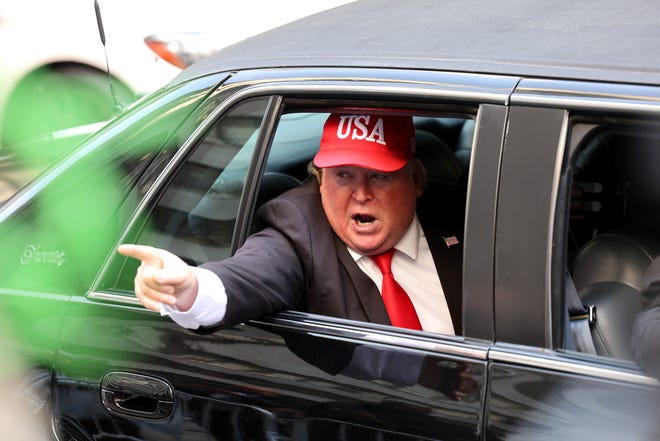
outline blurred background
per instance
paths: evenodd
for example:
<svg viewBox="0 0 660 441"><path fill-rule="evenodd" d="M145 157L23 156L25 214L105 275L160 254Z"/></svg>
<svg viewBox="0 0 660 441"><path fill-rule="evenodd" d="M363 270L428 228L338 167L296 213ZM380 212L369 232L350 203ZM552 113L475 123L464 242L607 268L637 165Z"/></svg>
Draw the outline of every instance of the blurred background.
<svg viewBox="0 0 660 441"><path fill-rule="evenodd" d="M271 28L344 3L349 0L279 0L275 3L256 0L227 1L193 0L180 1L140 0L23 0L0 2L0 206L85 137L97 130L116 114L143 96L165 85L184 68L198 59L226 46ZM22 313L3 304L0 314L0 389L6 398L0 402L0 433L8 440L50 440L48 422L41 418L48 400L39 384L47 384L37 371L26 368L32 360L23 360L18 342L34 334L30 330L35 324L25 317L49 317L36 303ZM4 281L11 276L0 268L0 276ZM101 33L97 21L97 10L103 23Z"/></svg>
<svg viewBox="0 0 660 441"><path fill-rule="evenodd" d="M102 123L142 96L163 86L183 68L197 60L219 49L266 30L345 3L350 0L280 0L276 2L208 0L165 1L147 0L24 0L3 2L0 6L0 204L61 155L58 140L64 138L67 147L99 128ZM102 20L102 33L98 27L97 10Z"/></svg>

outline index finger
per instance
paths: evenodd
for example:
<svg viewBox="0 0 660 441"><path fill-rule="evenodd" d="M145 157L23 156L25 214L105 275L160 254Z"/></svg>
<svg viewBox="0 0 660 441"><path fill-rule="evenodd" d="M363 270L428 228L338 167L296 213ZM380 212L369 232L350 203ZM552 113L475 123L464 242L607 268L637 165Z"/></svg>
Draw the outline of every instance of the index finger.
<svg viewBox="0 0 660 441"><path fill-rule="evenodd" d="M122 244L117 247L119 254L137 259L151 266L158 268L163 268L163 260L160 258L156 249L150 246L131 244Z"/></svg>

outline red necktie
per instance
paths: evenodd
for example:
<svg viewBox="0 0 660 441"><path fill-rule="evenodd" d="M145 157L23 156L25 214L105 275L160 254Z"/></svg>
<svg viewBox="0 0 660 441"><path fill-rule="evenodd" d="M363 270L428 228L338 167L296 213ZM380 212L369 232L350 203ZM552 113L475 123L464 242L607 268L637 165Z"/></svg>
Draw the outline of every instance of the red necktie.
<svg viewBox="0 0 660 441"><path fill-rule="evenodd" d="M420 330L422 329L414 307L409 297L405 291L395 280L391 271L391 262L395 249L392 249L379 255L369 256L376 264L383 275L382 290L382 294L383 300L391 321L394 326Z"/></svg>

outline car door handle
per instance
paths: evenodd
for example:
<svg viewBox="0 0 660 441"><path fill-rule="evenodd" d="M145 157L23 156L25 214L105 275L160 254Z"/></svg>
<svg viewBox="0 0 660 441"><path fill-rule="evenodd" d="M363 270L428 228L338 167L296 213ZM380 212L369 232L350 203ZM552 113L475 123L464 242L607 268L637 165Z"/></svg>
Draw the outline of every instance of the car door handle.
<svg viewBox="0 0 660 441"><path fill-rule="evenodd" d="M173 396L173 389L170 384L163 380L148 376L125 372L110 372L104 376L101 382L101 398L104 406L111 412L142 418L155 419L162 419L167 417L172 413L174 405Z"/></svg>

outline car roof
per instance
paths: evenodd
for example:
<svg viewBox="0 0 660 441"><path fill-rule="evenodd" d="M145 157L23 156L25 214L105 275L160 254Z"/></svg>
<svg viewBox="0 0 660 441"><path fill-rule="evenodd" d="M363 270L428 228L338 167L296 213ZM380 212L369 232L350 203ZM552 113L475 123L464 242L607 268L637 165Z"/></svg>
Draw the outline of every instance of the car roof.
<svg viewBox="0 0 660 441"><path fill-rule="evenodd" d="M247 39L224 49L183 71L173 82L177 82L213 72L255 68L300 67L385 67L439 70L581 80L595 80L639 84L660 84L660 23L655 2L638 0L593 0L544 2L535 0L489 0L455 1L431 0L360 0L307 17Z"/></svg>

